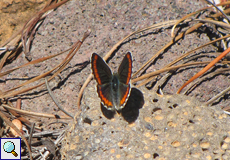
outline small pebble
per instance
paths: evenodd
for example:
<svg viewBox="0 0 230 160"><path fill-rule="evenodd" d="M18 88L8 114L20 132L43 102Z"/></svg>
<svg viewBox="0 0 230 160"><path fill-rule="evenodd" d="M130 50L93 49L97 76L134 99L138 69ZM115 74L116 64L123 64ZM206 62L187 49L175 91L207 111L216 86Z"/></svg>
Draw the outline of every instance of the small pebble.
<svg viewBox="0 0 230 160"><path fill-rule="evenodd" d="M96 139L95 142L96 144L97 142L97 144L101 142L100 139Z"/></svg>
<svg viewBox="0 0 230 160"><path fill-rule="evenodd" d="M121 158L121 156L119 153L117 156L116 154L116 158L119 158L117 159Z"/></svg>
<svg viewBox="0 0 230 160"><path fill-rule="evenodd" d="M228 137L227 136L224 140L224 142L229 143L230 142L230 138Z"/></svg>
<svg viewBox="0 0 230 160"><path fill-rule="evenodd" d="M223 143L221 147L223 149L227 149L228 148L228 144L227 143Z"/></svg>
<svg viewBox="0 0 230 160"><path fill-rule="evenodd" d="M207 133L208 136L212 136L214 134L211 132L207 132Z"/></svg>
<svg viewBox="0 0 230 160"><path fill-rule="evenodd" d="M144 155L144 159L145 157L146 159L151 157L151 154L147 153L145 153Z"/></svg>
<svg viewBox="0 0 230 160"><path fill-rule="evenodd" d="M150 117L146 117L143 119L147 122L151 122L152 118Z"/></svg>
<svg viewBox="0 0 230 160"><path fill-rule="evenodd" d="M192 103L188 100L185 101L189 104Z"/></svg>
<svg viewBox="0 0 230 160"><path fill-rule="evenodd" d="M151 136L150 132L146 132L144 135L147 137L150 137Z"/></svg>
<svg viewBox="0 0 230 160"><path fill-rule="evenodd" d="M169 123L168 121L168 126L170 127L174 127L174 129L177 125L177 124L172 122L171 120Z"/></svg>
<svg viewBox="0 0 230 160"><path fill-rule="evenodd" d="M111 153L115 153L115 149L111 149L110 152Z"/></svg>
<svg viewBox="0 0 230 160"><path fill-rule="evenodd" d="M212 158L209 154L207 157L206 155L206 160L212 160Z"/></svg>
<svg viewBox="0 0 230 160"><path fill-rule="evenodd" d="M200 145L201 148L206 149L210 147L210 143L208 142L202 142Z"/></svg>
<svg viewBox="0 0 230 160"><path fill-rule="evenodd" d="M149 130L153 130L154 129L152 125L153 124L147 123L145 124L145 128Z"/></svg>
<svg viewBox="0 0 230 160"><path fill-rule="evenodd" d="M180 146L180 142L179 141L175 141L170 144L174 147L179 147Z"/></svg>
<svg viewBox="0 0 230 160"><path fill-rule="evenodd" d="M165 117L158 115L154 117L156 118L154 119L159 120L161 120Z"/></svg>
<svg viewBox="0 0 230 160"><path fill-rule="evenodd" d="M197 153L193 153L192 156L195 158L199 158L201 154L196 152Z"/></svg>

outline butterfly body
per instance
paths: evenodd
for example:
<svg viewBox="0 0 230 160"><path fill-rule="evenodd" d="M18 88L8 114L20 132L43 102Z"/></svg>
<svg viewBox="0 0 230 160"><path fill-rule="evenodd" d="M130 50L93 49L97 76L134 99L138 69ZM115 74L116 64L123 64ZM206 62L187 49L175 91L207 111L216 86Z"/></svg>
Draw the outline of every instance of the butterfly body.
<svg viewBox="0 0 230 160"><path fill-rule="evenodd" d="M101 99L101 101L106 108L110 110L121 110L125 105L129 96L131 87L130 86L130 82L132 70L132 64L131 53L128 52L122 61L117 73L112 74L112 72L108 65L106 63L100 56L95 53L92 54L91 61L93 75L97 82L97 92L99 96Z"/></svg>

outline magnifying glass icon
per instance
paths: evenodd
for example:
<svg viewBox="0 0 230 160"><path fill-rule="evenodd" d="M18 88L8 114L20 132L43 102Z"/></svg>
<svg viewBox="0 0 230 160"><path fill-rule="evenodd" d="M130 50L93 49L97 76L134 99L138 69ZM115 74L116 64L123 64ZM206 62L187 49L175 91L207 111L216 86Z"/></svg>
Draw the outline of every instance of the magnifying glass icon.
<svg viewBox="0 0 230 160"><path fill-rule="evenodd" d="M9 141L8 141L4 143L3 147L4 151L8 153L12 153L16 158L18 155L15 151L15 146L13 142Z"/></svg>

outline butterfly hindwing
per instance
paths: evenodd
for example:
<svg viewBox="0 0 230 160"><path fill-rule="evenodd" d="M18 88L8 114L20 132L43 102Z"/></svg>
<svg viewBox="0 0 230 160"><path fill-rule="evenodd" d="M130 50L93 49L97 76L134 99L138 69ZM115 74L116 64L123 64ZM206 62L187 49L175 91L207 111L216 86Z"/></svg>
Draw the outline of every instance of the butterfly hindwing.
<svg viewBox="0 0 230 160"><path fill-rule="evenodd" d="M117 110L119 110L123 108L125 105L129 96L130 92L130 85L129 84L127 85L120 83L119 86L119 93L120 91L119 95L120 99L119 109L117 107Z"/></svg>
<svg viewBox="0 0 230 160"><path fill-rule="evenodd" d="M105 106L109 109L111 110L115 107L112 106L114 106L113 104L113 100L111 87L111 83L107 83L109 84L99 85L97 86L97 90L99 97L100 97L103 104Z"/></svg>

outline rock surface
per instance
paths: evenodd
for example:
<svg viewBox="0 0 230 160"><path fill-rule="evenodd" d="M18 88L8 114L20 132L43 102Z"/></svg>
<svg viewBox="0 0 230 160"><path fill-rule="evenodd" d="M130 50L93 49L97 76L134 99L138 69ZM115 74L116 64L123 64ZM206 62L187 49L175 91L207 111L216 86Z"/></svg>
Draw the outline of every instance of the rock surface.
<svg viewBox="0 0 230 160"><path fill-rule="evenodd" d="M143 88L141 90L144 97L144 106L136 106L142 104L142 96L136 96L141 92L134 88L125 108L119 114L115 112L113 118L106 115L106 111L101 107L99 98L93 101L86 97L83 98L85 110L78 116L77 123L72 124L70 129L65 138L62 144L62 149L61 153L63 159L89 159L93 160L102 159L187 159L228 159L230 156L230 131L229 127L230 123L229 118L223 111L217 108L205 106L194 98L181 95L167 95L161 96ZM96 94L93 88L88 88L85 94Z"/></svg>

